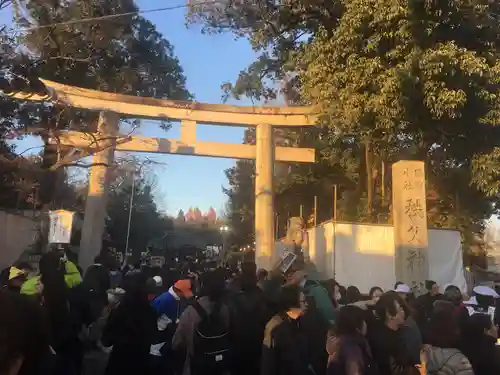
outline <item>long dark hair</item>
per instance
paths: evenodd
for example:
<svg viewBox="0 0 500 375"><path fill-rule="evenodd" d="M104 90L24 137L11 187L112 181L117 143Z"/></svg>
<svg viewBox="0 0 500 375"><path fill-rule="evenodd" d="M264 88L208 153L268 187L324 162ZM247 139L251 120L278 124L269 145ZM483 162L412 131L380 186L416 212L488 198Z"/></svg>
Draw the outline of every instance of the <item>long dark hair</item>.
<svg viewBox="0 0 500 375"><path fill-rule="evenodd" d="M68 288L65 282L65 266L63 261L59 254L55 252L50 252L42 256L39 262L40 275L40 279L43 285L42 293L44 304L52 306L66 306L68 297Z"/></svg>
<svg viewBox="0 0 500 375"><path fill-rule="evenodd" d="M22 365L18 373L20 375L24 374L43 373L40 368L43 361L49 350L49 334L47 325L40 307L35 300L28 297L0 289L0 374L9 373L16 360L22 359Z"/></svg>
<svg viewBox="0 0 500 375"><path fill-rule="evenodd" d="M121 287L125 290L125 294L122 300L123 305L127 305L133 306L139 304L149 303L148 300L147 279L146 275L142 272L134 272L126 275L122 281Z"/></svg>
<svg viewBox="0 0 500 375"><path fill-rule="evenodd" d="M337 336L360 334L364 323L366 323L366 318L365 320L366 313L360 308L356 306L351 305L342 307L339 311L336 323L333 331Z"/></svg>
<svg viewBox="0 0 500 375"><path fill-rule="evenodd" d="M221 302L225 294L225 290L224 269L218 269L205 273L201 278L201 295L209 297L210 301L215 302Z"/></svg>
<svg viewBox="0 0 500 375"><path fill-rule="evenodd" d="M460 336L460 331L458 315L454 309L448 310L438 310L432 314L427 327L426 337L428 341L432 346L444 348L454 348L459 344Z"/></svg>
<svg viewBox="0 0 500 375"><path fill-rule="evenodd" d="M77 335L76 328L73 324L70 308L69 297L69 288L65 282L65 265L59 253L55 252L51 252L43 255L39 262L39 266L43 288L41 295L43 306L49 323L51 334L51 345L57 351L64 347L73 336Z"/></svg>
<svg viewBox="0 0 500 375"><path fill-rule="evenodd" d="M358 288L355 286L349 286L346 291L346 299L347 303L355 303L361 301L362 297L360 292Z"/></svg>
<svg viewBox="0 0 500 375"><path fill-rule="evenodd" d="M405 318L406 320L409 316L415 319L416 315L415 311L408 302L404 299L397 293L393 291L389 291L385 293L388 295L392 295L396 299L403 310L404 310L405 314ZM408 294L408 298L410 298L409 296Z"/></svg>

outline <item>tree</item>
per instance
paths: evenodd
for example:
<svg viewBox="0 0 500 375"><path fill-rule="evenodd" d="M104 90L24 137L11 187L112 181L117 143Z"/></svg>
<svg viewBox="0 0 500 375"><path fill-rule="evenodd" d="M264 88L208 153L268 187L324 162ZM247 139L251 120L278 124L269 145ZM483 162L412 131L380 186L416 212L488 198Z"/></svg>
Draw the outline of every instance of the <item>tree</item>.
<svg viewBox="0 0 500 375"><path fill-rule="evenodd" d="M138 254L146 249L150 241L158 237L162 237L167 227L165 220L161 217L157 210L152 193L152 188L145 178L136 179L133 193L129 245L129 249L133 249L134 253ZM107 231L116 247L121 250L125 250L127 238L128 225L128 221L132 191L132 183L128 182L110 192L108 207L108 219L106 225Z"/></svg>
<svg viewBox="0 0 500 375"><path fill-rule="evenodd" d="M16 3L15 19L18 25L29 29L19 40L15 56L2 71L3 85L6 81L16 87L23 84L17 81L29 80L32 86L36 84L36 76L76 86L113 92L162 98L187 99L192 98L185 86L185 78L171 45L156 29L154 25L142 17L134 14L138 9L133 0L115 1L88 0L77 2L64 2L54 1L42 2L25 0ZM47 172L41 184L41 199L45 204L49 203L56 179L51 169L70 149L59 149L48 140L59 130L70 128L86 131L95 131L98 113L77 109L34 103L25 104L20 121L26 131L40 135L45 144L42 167ZM79 19L96 18L125 12L128 16L78 23Z"/></svg>
<svg viewBox="0 0 500 375"><path fill-rule="evenodd" d="M279 93L284 93L291 103L296 101L294 84L296 80L293 57L300 46L307 37L316 33L320 28L325 27L330 30L334 29L338 22L338 17L343 7L341 1L317 0L287 0L278 2L270 0L256 0L252 1L238 0L233 0L226 2L218 2L210 4L192 2L188 16L189 23L201 24L205 33L213 33L232 32L238 37L243 37L249 40L254 50L259 53L258 59L245 70L241 72L235 84L225 83L223 88L227 94L234 95L238 98L244 96L257 100L276 98Z"/></svg>
<svg viewBox="0 0 500 375"><path fill-rule="evenodd" d="M224 192L228 197L228 204L226 212L226 219L230 224L231 228L230 237L230 242L240 247L253 242L255 206L254 198L255 184L255 179L254 162L247 160L238 160L233 168L226 170L229 186Z"/></svg>
<svg viewBox="0 0 500 375"><path fill-rule="evenodd" d="M400 159L425 160L428 173L428 218L431 226L458 228L467 235L482 230L484 219L497 211L499 177L497 145L500 139L498 109L499 104L498 23L499 5L489 0L476 5L462 0L449 3L382 0L319 3L308 0L281 3L259 0L254 2L232 1L225 5L201 6L192 8L191 21L202 23L207 31L217 32L229 30L250 40L255 49L263 52L262 56L243 73L234 85L224 86L234 96L245 95L260 99L269 97L266 87L271 86L272 96L282 91L289 104L299 103L315 105L320 114L320 124L306 136L291 132L299 144L313 138L321 160L315 166L292 166L292 172L278 185L277 208L302 201L312 202L313 195L318 195L320 202L331 202L331 184L339 185L339 218L375 222L390 222L391 186L390 165ZM231 186L234 195L245 189ZM239 164L232 173L244 173ZM230 200L242 200L244 196L230 196Z"/></svg>
<svg viewBox="0 0 500 375"><path fill-rule="evenodd" d="M166 230L171 228L173 223L169 218L160 214L154 201L154 193L155 181L148 160L142 161L137 158L131 158L116 165L115 171L116 179L110 187L108 202L108 219L106 223L106 229L117 249L122 251L126 248L129 219L130 214L129 249L133 249L136 255L145 250L149 243L163 237Z"/></svg>
<svg viewBox="0 0 500 375"><path fill-rule="evenodd" d="M303 46L297 66L302 85L301 92L303 100L316 104L321 112L326 136L331 138L355 135L355 140L363 145L367 158L365 162L368 185L376 187L374 159L390 163L403 159L425 160L428 172L428 186L438 194L439 202L433 202L430 207L433 224L478 230L482 229L484 219L493 213L499 185L495 146L500 142L500 134L496 125L500 124L498 95L500 66L497 62L499 42L497 24L490 19L498 10L498 5L461 7L459 2L453 5L430 3L415 4L404 1L384 0L372 0L368 2L354 1L347 3L338 26L332 33L324 29L319 31L311 42ZM448 218L444 221L437 218L444 214ZM433 218L432 210L440 213Z"/></svg>
<svg viewBox="0 0 500 375"><path fill-rule="evenodd" d="M152 96L156 98L191 99L185 85L186 80L178 60L174 55L172 45L158 32L153 24L137 14L138 9L133 0L115 0L111 1L89 0L74 2L20 0L14 3L14 17L17 25L28 30L15 39L7 34L2 34L2 53L0 79L2 88L20 89L32 91L44 90L37 77L41 77L70 85L132 95ZM21 128L23 133L39 135L44 143L39 179L34 182L39 183L38 199L43 211L47 211L55 203L54 192L63 179L64 171L56 169L71 164L75 159L68 154L74 151L69 147L59 147L49 140L57 137L57 132L69 128L85 131L95 131L98 113L84 110L31 102L20 103L2 98L0 104L2 115L0 122L0 145L5 137L5 130ZM98 18L126 12L127 16L104 19ZM124 119L136 127L139 122L135 119ZM77 157L87 155L85 151L76 153ZM98 20L82 22L78 20L93 18Z"/></svg>
<svg viewBox="0 0 500 375"><path fill-rule="evenodd" d="M184 212L181 208L181 210L179 210L176 220L178 221L176 222L182 223L186 221Z"/></svg>

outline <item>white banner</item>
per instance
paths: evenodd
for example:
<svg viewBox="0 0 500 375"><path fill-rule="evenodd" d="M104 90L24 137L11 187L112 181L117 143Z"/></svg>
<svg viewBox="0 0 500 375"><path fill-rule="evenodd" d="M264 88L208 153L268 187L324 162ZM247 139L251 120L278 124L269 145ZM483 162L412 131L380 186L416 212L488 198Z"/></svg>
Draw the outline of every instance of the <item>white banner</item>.
<svg viewBox="0 0 500 375"><path fill-rule="evenodd" d="M351 285L357 286L362 293L367 293L372 286L378 286L386 290L392 289L396 281L395 268L395 252L393 227L385 225L368 225L344 223L337 223L334 228L333 223L329 222L309 230L309 249L304 249L321 273L324 279L333 278L335 268L335 278L341 284L347 287ZM441 288L448 284L453 284L457 286L463 291L467 290L463 268L461 239L459 231L449 230L439 230L429 229L428 234L428 262L430 279L436 281ZM275 250L281 255L286 248L282 243L277 242Z"/></svg>

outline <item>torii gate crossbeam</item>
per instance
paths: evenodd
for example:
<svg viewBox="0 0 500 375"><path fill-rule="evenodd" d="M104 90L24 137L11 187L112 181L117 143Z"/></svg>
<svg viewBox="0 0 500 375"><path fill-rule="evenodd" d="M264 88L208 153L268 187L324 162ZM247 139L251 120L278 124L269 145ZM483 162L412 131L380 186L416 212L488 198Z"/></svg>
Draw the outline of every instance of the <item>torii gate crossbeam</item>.
<svg viewBox="0 0 500 375"><path fill-rule="evenodd" d="M292 127L315 126L316 116L311 107L250 107L165 100L109 93L69 86L46 80L42 80L47 90L47 95L18 92L5 94L16 99L32 101L49 101L53 104L100 111L97 133L83 133L68 131L60 134L57 139L58 144L88 150L94 155L89 181L89 193L86 204L80 251L80 263L83 269L92 264L94 256L101 250L106 213L106 207L110 176L108 166L112 164L115 150L141 152L169 153L187 155L250 159L256 159L255 209L256 260L258 267L269 269L274 261L274 208L273 173L275 161L294 162L315 162L315 149L284 147L274 147L273 136L273 127ZM119 135L119 114L129 116L159 119L175 119L181 121L181 136L179 140ZM214 142L200 142L196 140L196 123L232 126L256 126L256 145L218 143Z"/></svg>

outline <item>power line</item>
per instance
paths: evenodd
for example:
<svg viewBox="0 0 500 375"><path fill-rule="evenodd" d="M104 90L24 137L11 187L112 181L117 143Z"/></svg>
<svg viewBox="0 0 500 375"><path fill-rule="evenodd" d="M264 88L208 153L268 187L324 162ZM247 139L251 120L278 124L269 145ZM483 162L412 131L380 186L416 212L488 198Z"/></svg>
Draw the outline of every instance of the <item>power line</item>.
<svg viewBox="0 0 500 375"><path fill-rule="evenodd" d="M36 26L15 30L17 32L27 32L54 27L71 25L85 23L89 23L97 21L103 21L123 17L147 14L186 8L190 6L190 4L180 4L180 5L144 10L106 15L102 16L85 18L68 21L54 23ZM205 1L196 2L191 5L212 5L223 4L219 1L215 0Z"/></svg>

